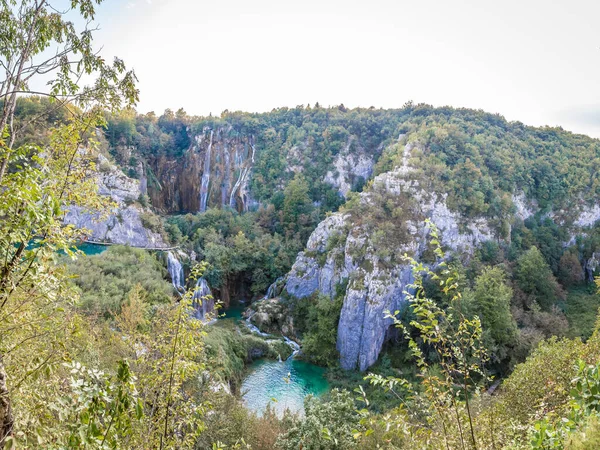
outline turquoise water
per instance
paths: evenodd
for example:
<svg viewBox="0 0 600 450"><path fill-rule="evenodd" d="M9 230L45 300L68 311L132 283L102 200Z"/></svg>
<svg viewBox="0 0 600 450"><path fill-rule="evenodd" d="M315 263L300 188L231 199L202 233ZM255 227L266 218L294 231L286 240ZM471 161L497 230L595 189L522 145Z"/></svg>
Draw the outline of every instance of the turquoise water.
<svg viewBox="0 0 600 450"><path fill-rule="evenodd" d="M79 245L78 244L77 248L82 251L88 256L91 256L100 254L109 248L108 247L108 246L103 245L99 245L87 243L83 243Z"/></svg>
<svg viewBox="0 0 600 450"><path fill-rule="evenodd" d="M281 417L286 408L294 412L304 414L303 402L306 395L311 394L317 396L324 394L329 390L329 385L324 375L326 369L303 361L291 358L284 362L262 359L256 361L249 366L250 372L243 381L241 390L244 402L247 407L260 415L269 403Z"/></svg>
<svg viewBox="0 0 600 450"><path fill-rule="evenodd" d="M219 310L219 314L220 318L225 319L232 319L236 322L242 321L242 314L246 307L244 304L240 304L235 306L231 306L230 308Z"/></svg>

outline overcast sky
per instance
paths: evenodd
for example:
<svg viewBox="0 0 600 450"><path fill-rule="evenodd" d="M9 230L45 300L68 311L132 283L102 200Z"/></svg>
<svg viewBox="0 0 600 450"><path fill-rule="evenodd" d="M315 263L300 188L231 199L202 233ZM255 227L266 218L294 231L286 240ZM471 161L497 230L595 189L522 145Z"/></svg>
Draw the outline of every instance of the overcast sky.
<svg viewBox="0 0 600 450"><path fill-rule="evenodd" d="M104 45L104 56L118 55L137 71L142 97L137 109L142 112L183 108L192 115L220 114L222 110L268 111L275 107L308 104L389 107L399 107L409 100L437 105L478 108L533 125L560 125L570 130L600 137L600 1L566 0L299 0L105 0L97 17L102 29L95 39Z"/></svg>

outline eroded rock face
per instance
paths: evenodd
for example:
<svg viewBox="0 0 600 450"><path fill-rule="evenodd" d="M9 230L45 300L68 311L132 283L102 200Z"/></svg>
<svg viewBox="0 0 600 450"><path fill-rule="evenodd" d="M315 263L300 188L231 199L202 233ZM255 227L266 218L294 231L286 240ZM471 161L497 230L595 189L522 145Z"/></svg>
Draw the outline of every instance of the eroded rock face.
<svg viewBox="0 0 600 450"><path fill-rule="evenodd" d="M287 278L285 288L288 293L298 298L307 297L318 291L326 295L332 296L336 285L345 274L347 278L347 273L335 270L335 262L332 258L328 257L324 265L320 266L316 258L316 254L323 254L326 249L327 243L333 233L344 233L347 216L340 214L333 214L320 223L310 236L305 251L299 254Z"/></svg>
<svg viewBox="0 0 600 450"><path fill-rule="evenodd" d="M583 228L593 226L596 222L600 221L600 205L596 204L595 206L589 207L583 209L575 222L575 226Z"/></svg>
<svg viewBox="0 0 600 450"><path fill-rule="evenodd" d="M161 235L144 227L141 216L145 210L138 204L133 203L139 199L145 188L145 179L137 180L127 177L100 154L98 166L102 168L97 175L98 191L100 195L109 196L115 204L114 208L107 212L92 212L83 208L75 206L70 207L65 216L65 223L70 224L89 231L89 239L94 241L148 248L163 248L168 247Z"/></svg>
<svg viewBox="0 0 600 450"><path fill-rule="evenodd" d="M295 337L295 331L292 318L286 304L280 302L278 298L264 299L252 304L252 308L247 311L248 320L260 330L267 333L276 334L280 332L285 336L290 336Z"/></svg>
<svg viewBox="0 0 600 450"><path fill-rule="evenodd" d="M412 199L405 209L405 216L398 219L404 221L405 238L400 242L395 240L396 236L378 237L376 242L375 237L349 214L337 213L324 220L311 235L305 251L300 253L287 278L286 291L292 296L305 297L317 292L334 298L338 286L347 281L338 329L337 348L340 354L340 361L343 368L365 370L376 362L392 321L385 317L385 311L396 311L405 301L405 292L413 280L410 264L396 256L406 253L418 259L424 254L428 231L423 223L427 217L440 229L442 245L463 255L470 255L481 242L496 238L484 218L466 221L447 207L445 194L431 193L422 188L418 180L411 177L412 171L406 166L412 145L406 147L407 156L401 167L376 177L369 192L361 194L360 203L366 205L377 200L373 192L381 192L393 196L402 196ZM391 250L385 246L393 246L393 255L380 249Z"/></svg>
<svg viewBox="0 0 600 450"><path fill-rule="evenodd" d="M338 287L347 281L338 329L337 347L342 368L364 370L376 362L392 321L385 318L385 312L398 310L405 301L405 292L413 281L411 267L405 262L389 256L390 252L396 255L408 254L418 260L424 256L428 231L425 227L425 219L431 220L439 230L443 247L462 258L469 258L482 242L500 239L484 217L466 219L448 208L446 193L432 192L424 186L426 179L417 177L408 164L413 144L406 144L402 166L374 178L372 187L360 197L360 205L368 205L386 198L405 198L410 199L402 209L402 217L397 218L404 223L404 239L399 243L393 233L378 237L378 243L373 235L381 231L377 228L369 230L360 224L363 218L347 213L336 213L324 220L311 235L305 251L300 254L287 277L286 292L294 297L307 297L317 292L334 298ZM574 221L573 233L581 232L600 218L600 207L585 207ZM537 212L537 205L518 194L513 197L515 208L514 218L524 220ZM595 255L586 262L586 271L588 278L600 268L600 256Z"/></svg>
<svg viewBox="0 0 600 450"><path fill-rule="evenodd" d="M591 257L584 262L584 270L585 276L588 281L593 281L596 276L600 275L600 251L593 253Z"/></svg>
<svg viewBox="0 0 600 450"><path fill-rule="evenodd" d="M372 156L368 154L361 148L351 151L352 144L357 142L354 136L350 136L348 142L342 151L336 155L333 169L327 173L324 181L338 188L339 193L345 197L352 188L355 185L360 181L364 182L370 178L373 172L374 161Z"/></svg>
<svg viewBox="0 0 600 450"><path fill-rule="evenodd" d="M249 184L256 156L256 150L253 135L240 136L232 131L231 126L213 129L205 128L193 136L191 147L182 156L170 156L162 155L148 161L155 180L150 185L148 190L154 206L161 211L170 213L185 212L202 212L211 207L231 207L240 211L245 211L256 206L256 202L252 198L249 191Z"/></svg>

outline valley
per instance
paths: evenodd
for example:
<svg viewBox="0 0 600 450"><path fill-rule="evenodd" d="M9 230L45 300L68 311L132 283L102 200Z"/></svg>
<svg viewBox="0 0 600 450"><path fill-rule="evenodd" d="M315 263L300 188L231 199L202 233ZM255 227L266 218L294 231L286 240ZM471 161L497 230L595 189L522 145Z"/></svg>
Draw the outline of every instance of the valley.
<svg viewBox="0 0 600 450"><path fill-rule="evenodd" d="M594 75L596 56L592 6L457 5L386 2L335 5L333 1L292 3L155 1L106 2L102 0L0 0L0 449L179 450L586 450L600 448L600 139L573 131L597 132ZM136 62L135 71L112 52L117 49Z"/></svg>

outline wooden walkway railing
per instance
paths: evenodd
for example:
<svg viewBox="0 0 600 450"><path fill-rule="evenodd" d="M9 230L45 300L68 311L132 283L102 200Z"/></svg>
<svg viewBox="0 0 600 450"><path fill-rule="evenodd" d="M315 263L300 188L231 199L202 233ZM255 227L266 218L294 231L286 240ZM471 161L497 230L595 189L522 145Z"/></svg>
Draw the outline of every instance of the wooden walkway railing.
<svg viewBox="0 0 600 450"><path fill-rule="evenodd" d="M168 251L175 250L180 248L180 246L164 247L148 247L136 246L127 244L123 244L108 242L89 240L82 241L82 243L87 243L97 245L109 246L118 245L125 245L130 247L135 248L143 249L153 251Z"/></svg>

